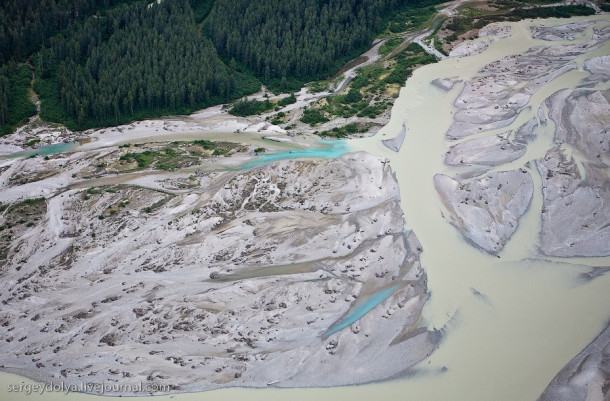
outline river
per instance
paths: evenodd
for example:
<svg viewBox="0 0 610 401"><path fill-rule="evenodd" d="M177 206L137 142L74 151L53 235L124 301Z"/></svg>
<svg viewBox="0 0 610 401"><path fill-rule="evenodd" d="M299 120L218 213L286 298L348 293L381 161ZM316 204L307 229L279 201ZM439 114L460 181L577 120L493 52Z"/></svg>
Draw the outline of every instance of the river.
<svg viewBox="0 0 610 401"><path fill-rule="evenodd" d="M424 310L424 323L430 328L445 328L446 338L432 356L419 364L410 376L382 383L322 389L227 389L208 392L157 397L153 400L312 400L369 400L374 399L427 400L535 400L559 370L603 329L610 315L610 273L590 281L582 280L579 275L590 271L592 266L609 266L610 258L542 258L536 248L542 201L539 177L535 169L530 171L535 183L535 195L513 238L497 258L473 248L442 216L443 206L434 187L433 176L440 172L453 176L456 172L442 163L449 145L444 136L452 121L453 101L461 89L459 84L447 93L429 84L436 78L456 77L466 81L485 65L506 55L522 53L533 46L552 43L532 39L528 30L531 24L564 25L568 20L540 20L513 23L510 37L494 40L482 54L463 58L451 58L417 69L407 82L394 106L390 123L376 136L350 141L349 146L355 150L364 150L388 158L400 184L402 205L406 218L406 229L414 230L423 246L421 261L428 275L428 284L431 296ZM564 87L574 87L586 73L580 70L568 73L539 90L530 101L532 113L525 112L507 129L516 127L534 115L539 105L548 95ZM522 167L527 161L542 156L552 140L553 125L549 123L523 157L508 167ZM8 384L32 381L4 373L0 375L0 399L29 400L25 393L7 393ZM388 139L400 132L403 121L407 122L406 137L400 152L395 153L381 145L381 139ZM91 395L47 393L44 400L100 400ZM610 54L608 44L594 54ZM591 34L588 29L577 41Z"/></svg>

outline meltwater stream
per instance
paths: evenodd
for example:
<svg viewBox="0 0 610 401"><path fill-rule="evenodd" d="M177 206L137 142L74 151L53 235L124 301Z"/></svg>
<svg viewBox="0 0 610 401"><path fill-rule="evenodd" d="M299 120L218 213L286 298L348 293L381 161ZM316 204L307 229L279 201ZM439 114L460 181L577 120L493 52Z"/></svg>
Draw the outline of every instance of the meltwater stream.
<svg viewBox="0 0 610 401"><path fill-rule="evenodd" d="M324 334L325 338L344 329L357 321L384 301L394 293L399 287L399 285L395 285L379 290L354 306L353 306L346 316L345 316L331 327Z"/></svg>
<svg viewBox="0 0 610 401"><path fill-rule="evenodd" d="M569 20L523 21L511 24L511 36L503 39L488 37L489 48L479 55L456 59L452 58L418 69L407 82L394 106L391 121L377 136L349 142L349 146L356 150L365 150L388 158L400 184L402 204L406 219L406 228L414 230L423 246L421 261L428 275L428 284L431 296L424 309L424 323L430 328L445 328L446 336L439 348L407 377L382 383L321 389L225 389L208 392L146 398L150 400L333 400L469 400L535 400L557 372L601 331L610 315L610 273L589 281L579 279L581 274L589 272L593 266L609 266L610 258L581 258L561 259L541 258L536 247L540 223L541 195L539 178L535 169L529 169L536 186L536 193L513 238L497 258L475 249L442 217L443 206L434 187L433 177L437 172L455 175L456 171L444 166L443 159L448 146L443 135L451 124L454 99L462 88L459 84L448 94L429 84L435 79L454 77L463 80L471 78L485 65L506 55L522 53L532 46L557 44L531 39L530 25L557 25L584 19L576 18ZM563 88L574 87L586 73L578 71L563 76L541 90L546 95ZM34 383L15 375L1 374L0 381L2 399L30 400L24 393L6 393L7 384ZM406 138L398 154L381 145L381 139L393 138L407 120ZM548 132L544 132L545 138L535 142L524 158L514 163L523 165L531 158L538 157L549 143ZM47 393L44 400L100 400L92 395ZM535 94L530 103L534 114L545 96ZM309 154L302 157L320 157Z"/></svg>
<svg viewBox="0 0 610 401"><path fill-rule="evenodd" d="M242 170L258 167L273 162L283 160L311 158L324 159L331 159L338 158L347 153L351 150L345 140L321 140L317 146L306 149L281 151L272 153L263 153L259 155L253 160L246 163L239 168Z"/></svg>
<svg viewBox="0 0 610 401"><path fill-rule="evenodd" d="M24 157L29 157L35 155L51 155L59 153L67 152L77 147L77 142L70 142L68 143L61 143L41 146L38 148L27 150L17 152L6 155L0 155L0 160L5 159L10 159Z"/></svg>

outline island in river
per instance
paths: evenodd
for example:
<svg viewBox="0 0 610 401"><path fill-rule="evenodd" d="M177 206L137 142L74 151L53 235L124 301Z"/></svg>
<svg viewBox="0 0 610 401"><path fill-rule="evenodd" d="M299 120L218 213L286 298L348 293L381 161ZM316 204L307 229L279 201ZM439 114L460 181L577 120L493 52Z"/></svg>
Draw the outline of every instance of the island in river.
<svg viewBox="0 0 610 401"><path fill-rule="evenodd" d="M531 98L543 88L551 86L565 74L578 68L578 62L583 56L608 47L610 28L607 24L585 21L558 27L532 27L533 37L548 41L548 45L536 46L521 54L504 57L487 65L472 79L467 81L455 102L456 112L446 136L451 141L465 138L447 151L445 163L470 172L463 178L453 179L441 173L435 177L436 186L450 213L450 221L473 243L488 252L496 254L500 252L517 228L520 217L525 213L533 195L533 183L529 172L523 169L531 164L531 154L527 152L550 121L555 127L553 140L542 157L534 160L542 180L543 203L540 247L542 254L550 256L610 256L610 198L608 173L610 133L610 92L607 87L610 56L605 54L587 59L583 68L590 73L577 88L560 90L545 99L544 104L532 105ZM591 39L576 43L552 44L567 35L583 34L590 28ZM514 129L502 132L520 117L526 122Z"/></svg>
<svg viewBox="0 0 610 401"><path fill-rule="evenodd" d="M226 386L279 386L344 385L384 379L398 375L433 351L438 337L420 325L420 314L427 297L426 276L419 261L421 247L414 233L405 233L396 179L385 161L365 153L353 153L331 161L280 161L250 170L227 172L209 172L180 179L163 172L148 176L148 185L112 184L76 188L70 183L49 197L4 203L2 225L11 230L15 240L3 242L1 335L6 353L0 368L46 382L60 380L70 386L83 382L136 384L145 382L170 391L200 391ZM112 165L108 151L94 151L54 157L52 161L27 159L13 163L72 164L72 176L78 177L103 162ZM4 172L8 177L28 171L25 165ZM3 198L11 197L10 187L3 192Z"/></svg>
<svg viewBox="0 0 610 401"><path fill-rule="evenodd" d="M484 251L500 256L532 201L535 185L531 175L538 175L542 200L537 248L541 257L606 257L610 255L610 192L608 187L610 158L610 26L607 21L586 20L557 26L530 26L531 35L541 43L520 54L507 56L486 65L465 83L454 104L456 111L445 138L452 143L445 156L445 164L452 167L455 179L443 173L435 175L435 185L446 209L446 217L470 243ZM557 374L539 400L607 400L610 393L608 327L595 340ZM582 72L572 86L564 76L575 70ZM591 278L607 273L607 267L600 266ZM477 42L481 46L471 46L470 51L476 54L486 43ZM433 83L445 91L452 88Z"/></svg>

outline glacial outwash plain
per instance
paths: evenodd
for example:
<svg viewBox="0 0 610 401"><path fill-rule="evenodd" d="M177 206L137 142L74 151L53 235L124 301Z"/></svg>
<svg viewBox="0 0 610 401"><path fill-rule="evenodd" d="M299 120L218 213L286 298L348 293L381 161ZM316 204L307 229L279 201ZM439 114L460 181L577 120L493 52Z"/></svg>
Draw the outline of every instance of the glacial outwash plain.
<svg viewBox="0 0 610 401"><path fill-rule="evenodd" d="M302 88L279 121L276 110L259 116L235 117L219 105L192 114L79 132L36 121L0 139L0 367L3 385L18 380L79 386L86 383L154 384L165 389L154 394L155 400L236 399L269 400L352 399L604 401L609 400L610 236L610 19L607 13L590 17L493 23L479 29L436 63L415 68L390 110L374 119L334 118L315 128L328 133L343 123L367 123L370 129L339 139L319 139L312 130L297 132L304 110L329 101ZM430 30L403 40L421 43L428 56L437 54ZM345 97L359 71L354 66L336 83L337 93ZM103 395L153 399L153 394L110 390ZM462 2L453 2L441 11L451 17ZM376 43L367 62L382 60ZM67 394L61 399L97 399L90 395Z"/></svg>
<svg viewBox="0 0 610 401"><path fill-rule="evenodd" d="M435 176L435 186L446 209L444 217L474 246L499 258L533 201L534 191L540 191L542 196L536 250L540 257L606 257L610 255L610 191L609 187L610 139L610 46L610 25L589 20L556 26L530 25L529 34L540 43L519 54L505 56L485 65L470 79L466 80L454 103L455 111L445 137L451 144L443 162L454 169L454 178L442 173ZM608 400L610 379L609 370L610 363L609 332L608 328L557 374L539 400ZM593 270L587 277L594 278L609 271L607 265ZM440 81L433 83L445 92L453 87ZM470 46L471 52L476 54L486 43ZM568 74L572 71L580 72L580 77ZM607 312L609 307L606 303L601 306Z"/></svg>
<svg viewBox="0 0 610 401"><path fill-rule="evenodd" d="M196 189L181 190L179 179L156 179L158 187L124 184L84 188L63 188L54 197L11 203L5 210L4 224L21 225L10 219L14 214L29 221L19 232L19 240L4 249L9 255L3 266L10 274L4 276L2 296L2 329L7 357L2 360L3 369L41 380L78 385L82 380L134 384L147 382L176 391L198 391L227 386L295 386L351 384L393 377L434 350L433 336L418 324L426 296L426 277L418 259L422 248L413 232L405 235L397 183L389 166L381 159L365 153L353 153L331 161L279 161L250 171L209 173L189 180L198 183ZM352 367L374 364L374 371ZM88 156L89 164L99 164L99 160Z"/></svg>
<svg viewBox="0 0 610 401"><path fill-rule="evenodd" d="M610 193L607 189L610 133L610 92L606 89L610 67L610 56L604 55L587 59L582 66L583 56L607 46L610 35L610 27L595 25L588 21L569 24L565 30L542 27L532 27L533 38L553 43L592 30L591 38L580 43L532 47L522 54L507 56L488 64L472 79L467 81L455 102L456 112L446 136L451 140L467 138L450 147L444 163L454 166L481 166L490 172L460 181L439 174L435 179L438 191L451 212L451 221L472 242L486 251L496 254L501 250L517 228L519 219L525 212L532 198L533 184L530 174L522 168L510 168L521 160L532 157L527 148L543 149L541 136L548 124L554 126L554 137L545 155L534 160L542 180L543 202L540 247L543 254L550 256L610 256ZM591 74L575 88L556 91L533 110L531 100L542 88L552 86L554 80L561 81L566 73L578 68ZM519 118L525 121L514 129L503 130Z"/></svg>

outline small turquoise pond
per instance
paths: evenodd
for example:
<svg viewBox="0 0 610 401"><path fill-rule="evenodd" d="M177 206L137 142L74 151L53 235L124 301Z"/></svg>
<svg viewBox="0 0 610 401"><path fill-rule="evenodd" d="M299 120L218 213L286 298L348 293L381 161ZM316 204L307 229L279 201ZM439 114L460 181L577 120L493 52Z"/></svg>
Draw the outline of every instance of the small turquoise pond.
<svg viewBox="0 0 610 401"><path fill-rule="evenodd" d="M76 142L71 142L67 143L61 143L49 145L42 146L36 149L26 150L6 155L0 156L0 158L7 159L22 157L28 157L34 155L49 155L67 152L71 150L79 144Z"/></svg>
<svg viewBox="0 0 610 401"><path fill-rule="evenodd" d="M349 326L361 318L393 294L400 285L395 285L381 290L368 297L365 301L352 308L344 317L333 325L328 331L324 333L324 337L329 336Z"/></svg>
<svg viewBox="0 0 610 401"><path fill-rule="evenodd" d="M249 169L261 166L275 161L302 158L310 158L333 159L338 158L351 151L345 140L320 140L318 143L320 146L300 150L284 151L266 154L260 154L253 160L244 164L240 169Z"/></svg>

